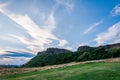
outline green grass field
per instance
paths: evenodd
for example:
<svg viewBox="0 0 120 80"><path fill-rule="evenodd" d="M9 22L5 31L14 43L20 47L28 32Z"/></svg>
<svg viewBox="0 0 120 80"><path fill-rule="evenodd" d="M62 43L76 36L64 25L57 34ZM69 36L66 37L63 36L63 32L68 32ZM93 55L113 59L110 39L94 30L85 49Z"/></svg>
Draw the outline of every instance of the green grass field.
<svg viewBox="0 0 120 80"><path fill-rule="evenodd" d="M93 63L80 64L72 66L63 67L61 68L51 69L40 71L38 70L30 72L15 74L0 76L0 80L120 80L120 63L118 62L119 63L115 62L114 63L112 62L97 62L99 63L95 62L91 62Z"/></svg>

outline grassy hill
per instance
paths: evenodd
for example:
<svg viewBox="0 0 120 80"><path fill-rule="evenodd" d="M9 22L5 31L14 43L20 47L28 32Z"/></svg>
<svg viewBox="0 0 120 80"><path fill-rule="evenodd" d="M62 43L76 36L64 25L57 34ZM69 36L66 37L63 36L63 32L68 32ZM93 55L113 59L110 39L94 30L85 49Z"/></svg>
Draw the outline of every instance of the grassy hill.
<svg viewBox="0 0 120 80"><path fill-rule="evenodd" d="M99 62L100 61L87 62L83 62L86 64L81 64L81 63L69 66L64 66L56 68L52 68L52 67L45 70L46 69L42 70L38 69L33 71L23 73L11 74L4 75L0 76L0 80L120 80L120 63L119 61L117 62L118 59L113 60L115 61L111 60L102 60ZM104 61L106 62L103 62Z"/></svg>
<svg viewBox="0 0 120 80"><path fill-rule="evenodd" d="M37 53L39 54L37 55L24 65L22 66L25 67L38 67L42 66L51 65L62 64L71 62L75 61L76 62L82 61L93 60L105 59L109 58L113 58L120 57L120 43L115 44L107 45L95 47L84 46L80 46L77 51L74 52L68 51L64 49L62 49L50 48L45 51Z"/></svg>

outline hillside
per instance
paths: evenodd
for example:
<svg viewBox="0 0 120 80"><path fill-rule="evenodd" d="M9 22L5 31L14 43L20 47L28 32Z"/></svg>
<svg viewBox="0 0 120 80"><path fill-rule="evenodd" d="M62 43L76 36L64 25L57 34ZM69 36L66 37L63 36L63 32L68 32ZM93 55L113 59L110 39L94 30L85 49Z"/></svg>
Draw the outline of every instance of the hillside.
<svg viewBox="0 0 120 80"><path fill-rule="evenodd" d="M0 75L14 74L19 73L24 73L34 71L39 71L37 70L41 71L39 70L44 70L56 68L64 67L76 65L81 64L83 64L95 62L118 62L116 63L120 62L120 58L111 58L109 59L94 60L87 61L77 62L73 62L62 64L54 65L41 67L27 68L6 68L0 67Z"/></svg>
<svg viewBox="0 0 120 80"><path fill-rule="evenodd" d="M120 43L115 44L107 45L97 47L81 46L78 48L78 51L74 52L63 49L53 48L48 48L46 51L40 52L39 51L37 56L36 56L27 63L24 65L22 66L25 67L36 67L50 65L60 64L67 63L75 61L76 62L80 61L95 60L110 58L120 57Z"/></svg>
<svg viewBox="0 0 120 80"><path fill-rule="evenodd" d="M120 59L118 58L114 58L116 59L111 59L99 60L83 62L71 63L66 64L62 65L49 66L38 68L22 68L23 71L24 69L24 74L23 72L19 72L19 74L15 74L3 75L0 76L0 80L75 80L73 79L78 80L120 80ZM29 72L25 72L26 69L29 69ZM22 71L20 70L22 69L18 68L19 71Z"/></svg>

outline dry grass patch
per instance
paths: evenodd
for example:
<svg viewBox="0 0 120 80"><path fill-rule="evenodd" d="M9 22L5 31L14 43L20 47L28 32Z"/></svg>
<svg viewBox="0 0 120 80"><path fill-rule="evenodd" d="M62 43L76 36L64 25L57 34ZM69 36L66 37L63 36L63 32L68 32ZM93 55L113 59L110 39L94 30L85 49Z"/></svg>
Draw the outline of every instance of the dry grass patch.
<svg viewBox="0 0 120 80"><path fill-rule="evenodd" d="M21 73L29 72L33 71L37 71L50 69L63 67L77 65L78 64L82 64L94 62L120 62L120 58L112 58L110 59L95 60L88 61L78 62L74 62L63 64L56 65L50 66L41 67L29 68L0 68L0 75L12 74Z"/></svg>

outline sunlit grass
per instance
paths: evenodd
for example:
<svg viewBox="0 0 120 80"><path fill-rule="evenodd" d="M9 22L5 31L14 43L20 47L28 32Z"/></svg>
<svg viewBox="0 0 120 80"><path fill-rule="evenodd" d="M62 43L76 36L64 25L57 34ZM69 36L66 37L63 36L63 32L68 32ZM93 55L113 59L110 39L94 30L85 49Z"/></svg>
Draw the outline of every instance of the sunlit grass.
<svg viewBox="0 0 120 80"><path fill-rule="evenodd" d="M42 70L43 71L39 70L38 70L30 72L9 75L5 75L0 77L1 80L120 80L120 63L118 62L119 63L115 62L117 63L110 62L112 63L102 62L91 62L93 63L81 64L70 66L59 68L52 69Z"/></svg>

